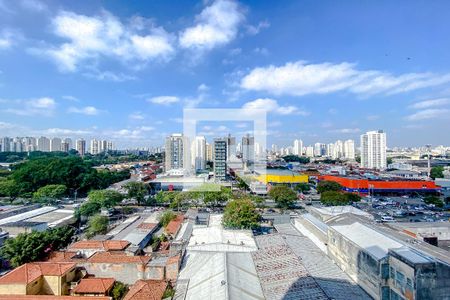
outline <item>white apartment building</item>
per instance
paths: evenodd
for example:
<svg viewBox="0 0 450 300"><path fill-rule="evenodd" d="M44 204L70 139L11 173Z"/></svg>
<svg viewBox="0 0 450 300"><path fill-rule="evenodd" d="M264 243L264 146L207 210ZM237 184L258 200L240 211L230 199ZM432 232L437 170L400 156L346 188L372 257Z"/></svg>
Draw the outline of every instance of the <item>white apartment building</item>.
<svg viewBox="0 0 450 300"><path fill-rule="evenodd" d="M166 138L165 153L165 168L166 172L175 169L183 169L187 171L190 170L191 163L191 159L189 154L190 150L189 144L187 138L180 134L173 134Z"/></svg>
<svg viewBox="0 0 450 300"><path fill-rule="evenodd" d="M76 150L78 151L79 155L84 156L86 153L86 141L83 139L79 139L77 140L76 141Z"/></svg>
<svg viewBox="0 0 450 300"><path fill-rule="evenodd" d="M61 151L62 146L62 142L60 138L56 137L53 137L50 141L50 151L53 152L57 151Z"/></svg>
<svg viewBox="0 0 450 300"><path fill-rule="evenodd" d="M343 147L344 153L344 158L350 160L354 160L355 158L355 145L354 140L349 139L349 140L344 141Z"/></svg>
<svg viewBox="0 0 450 300"><path fill-rule="evenodd" d="M309 146L307 147L306 148L306 156L309 157L314 157L314 148L313 146Z"/></svg>
<svg viewBox="0 0 450 300"><path fill-rule="evenodd" d="M303 141L298 139L295 139L293 145L293 154L299 156L303 155Z"/></svg>
<svg viewBox="0 0 450 300"><path fill-rule="evenodd" d="M90 142L90 153L94 155L96 155L100 153L101 152L100 149L100 141L96 140L97 139L92 139Z"/></svg>
<svg viewBox="0 0 450 300"><path fill-rule="evenodd" d="M42 136L37 139L37 149L38 151L49 152L50 150L50 140L46 137L45 137Z"/></svg>
<svg viewBox="0 0 450 300"><path fill-rule="evenodd" d="M374 169L385 169L387 164L386 155L386 133L381 130L376 131L370 131L365 133L360 136L361 148L361 167L365 168Z"/></svg>
<svg viewBox="0 0 450 300"><path fill-rule="evenodd" d="M193 143L192 144L192 151L191 149L192 157L192 165L194 166L195 170L204 170L206 167L206 140L204 136L196 136Z"/></svg>

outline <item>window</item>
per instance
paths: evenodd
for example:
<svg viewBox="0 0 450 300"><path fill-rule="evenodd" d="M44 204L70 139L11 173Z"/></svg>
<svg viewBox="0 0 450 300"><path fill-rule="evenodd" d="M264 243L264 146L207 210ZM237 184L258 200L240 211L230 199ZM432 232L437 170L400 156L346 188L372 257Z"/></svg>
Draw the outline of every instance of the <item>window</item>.
<svg viewBox="0 0 450 300"><path fill-rule="evenodd" d="M404 287L406 282L405 280L405 276L401 272L397 271L396 274L396 285L399 287Z"/></svg>
<svg viewBox="0 0 450 300"><path fill-rule="evenodd" d="M390 278L394 280L395 280L395 269L392 267L390 267Z"/></svg>
<svg viewBox="0 0 450 300"><path fill-rule="evenodd" d="M407 278L406 285L407 285L407 289L411 290L412 292L414 288L413 287L413 283L411 279L409 278Z"/></svg>
<svg viewBox="0 0 450 300"><path fill-rule="evenodd" d="M389 279L389 265L386 263L385 263L381 265L381 275L382 279Z"/></svg>

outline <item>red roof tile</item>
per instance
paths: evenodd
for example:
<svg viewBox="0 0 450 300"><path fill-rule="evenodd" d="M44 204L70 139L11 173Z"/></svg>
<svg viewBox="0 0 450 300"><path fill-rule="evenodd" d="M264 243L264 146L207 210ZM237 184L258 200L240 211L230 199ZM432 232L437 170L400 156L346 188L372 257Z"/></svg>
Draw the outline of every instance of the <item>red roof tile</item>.
<svg viewBox="0 0 450 300"><path fill-rule="evenodd" d="M161 300L164 293L167 287L167 282L158 280L138 280L130 289L128 293L125 295L124 300Z"/></svg>
<svg viewBox="0 0 450 300"><path fill-rule="evenodd" d="M81 279L81 280L78 284L74 290L75 293L80 294L90 293L95 294L105 294L113 287L115 280L114 278L87 278L85 279Z"/></svg>
<svg viewBox="0 0 450 300"><path fill-rule="evenodd" d="M122 253L118 254L114 254L109 252L98 252L92 256L88 259L88 262L95 263L140 263L145 264L149 262L151 258L150 256L130 256Z"/></svg>
<svg viewBox="0 0 450 300"><path fill-rule="evenodd" d="M86 300L86 296L65 296L45 295L0 295L0 299L3 300ZM90 296L88 300L110 300L111 298L112 297L102 296Z"/></svg>
<svg viewBox="0 0 450 300"><path fill-rule="evenodd" d="M47 261L52 262L82 262L87 260L84 258L78 258L76 257L77 253L76 252L68 251L55 251L51 253Z"/></svg>
<svg viewBox="0 0 450 300"><path fill-rule="evenodd" d="M6 284L19 283L26 284L32 282L41 276L62 276L77 265L73 263L61 262L36 262L34 263L29 263L22 265L1 277L0 278L0 284Z"/></svg>
<svg viewBox="0 0 450 300"><path fill-rule="evenodd" d="M169 222L170 223L166 226L165 230L168 234L172 234L173 235L177 233L184 219L184 216L182 215L177 215L177 217Z"/></svg>
<svg viewBox="0 0 450 300"><path fill-rule="evenodd" d="M120 250L124 250L130 243L130 242L123 240L112 240L100 241L90 240L87 240L83 241L79 241L69 246L69 249L77 250L86 249L99 249L107 251Z"/></svg>

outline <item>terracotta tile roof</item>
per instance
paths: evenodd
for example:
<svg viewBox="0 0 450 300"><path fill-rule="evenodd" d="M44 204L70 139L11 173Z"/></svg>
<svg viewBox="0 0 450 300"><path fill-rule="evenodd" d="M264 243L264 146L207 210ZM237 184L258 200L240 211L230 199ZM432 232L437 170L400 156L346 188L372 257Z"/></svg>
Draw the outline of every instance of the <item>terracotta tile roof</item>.
<svg viewBox="0 0 450 300"><path fill-rule="evenodd" d="M88 293L97 294L105 294L113 287L115 280L114 278L87 278L85 279L81 279L81 280L78 284L74 290L75 293L80 294Z"/></svg>
<svg viewBox="0 0 450 300"><path fill-rule="evenodd" d="M52 262L81 262L86 261L86 258L82 258L76 257L77 253L72 251L55 251L51 253L47 261Z"/></svg>
<svg viewBox="0 0 450 300"><path fill-rule="evenodd" d="M177 217L169 222L170 223L166 226L165 230L168 234L172 234L173 235L177 233L184 219L184 216L182 215L177 215Z"/></svg>
<svg viewBox="0 0 450 300"><path fill-rule="evenodd" d="M159 280L138 280L130 289L128 293L125 296L123 300L161 300L164 293L167 287L167 282Z"/></svg>
<svg viewBox="0 0 450 300"><path fill-rule="evenodd" d="M110 240L102 241L90 240L87 240L83 241L79 241L69 246L69 249L75 250L88 249L99 249L107 251L122 250L124 250L130 243L130 242L123 240Z"/></svg>
<svg viewBox="0 0 450 300"><path fill-rule="evenodd" d="M142 229L147 229L151 230L155 228L158 224L156 223L146 223L144 222L142 223L136 227Z"/></svg>
<svg viewBox="0 0 450 300"><path fill-rule="evenodd" d="M0 295L0 299L3 300L86 300L86 296L65 296L45 295ZM102 296L90 296L88 300L110 300L111 298L112 297Z"/></svg>
<svg viewBox="0 0 450 300"><path fill-rule="evenodd" d="M151 258L150 256L130 256L122 253L118 254L114 254L110 252L98 252L92 256L88 259L88 262L95 263L140 263L145 264L149 262Z"/></svg>
<svg viewBox="0 0 450 300"><path fill-rule="evenodd" d="M0 278L0 284L6 284L19 283L26 284L32 282L41 276L61 276L76 266L76 263L58 262L36 262L34 263L29 263L22 265L8 273Z"/></svg>
<svg viewBox="0 0 450 300"><path fill-rule="evenodd" d="M169 257L167 261L167 265L168 264L178 263L180 259L180 255L176 255L176 256Z"/></svg>

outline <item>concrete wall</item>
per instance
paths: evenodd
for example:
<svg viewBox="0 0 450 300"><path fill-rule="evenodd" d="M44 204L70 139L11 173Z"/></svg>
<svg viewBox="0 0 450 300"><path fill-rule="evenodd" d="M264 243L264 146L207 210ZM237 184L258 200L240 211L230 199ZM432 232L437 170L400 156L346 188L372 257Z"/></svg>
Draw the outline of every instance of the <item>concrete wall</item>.
<svg viewBox="0 0 450 300"><path fill-rule="evenodd" d="M10 294L15 295L25 295L27 292L27 285L23 284L1 284L0 287L0 295ZM36 280L36 281L38 285L38 280Z"/></svg>
<svg viewBox="0 0 450 300"><path fill-rule="evenodd" d="M380 299L380 285L379 278L380 262L376 260L362 249L355 244L348 240L333 229L329 227L328 236L328 243L327 248L329 257L344 271L356 282L371 296L376 299Z"/></svg>
<svg viewBox="0 0 450 300"><path fill-rule="evenodd" d="M137 280L142 279L146 279L145 276L147 270L145 265L140 263L119 263L115 264L109 263L90 263L88 262L79 264L79 265L84 267L87 270L88 274L92 274L98 277L111 277L126 284L134 284Z"/></svg>
<svg viewBox="0 0 450 300"><path fill-rule="evenodd" d="M53 295L62 295L61 292L62 292L61 285L61 278L58 276L44 276L42 285L41 290L38 294Z"/></svg>

